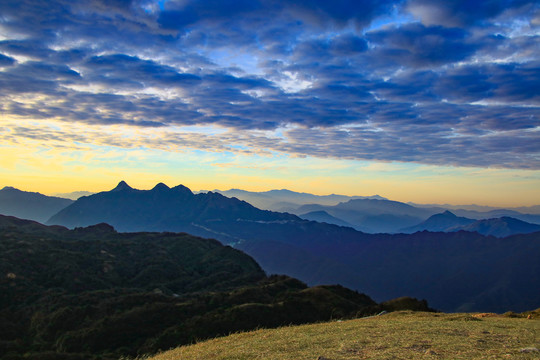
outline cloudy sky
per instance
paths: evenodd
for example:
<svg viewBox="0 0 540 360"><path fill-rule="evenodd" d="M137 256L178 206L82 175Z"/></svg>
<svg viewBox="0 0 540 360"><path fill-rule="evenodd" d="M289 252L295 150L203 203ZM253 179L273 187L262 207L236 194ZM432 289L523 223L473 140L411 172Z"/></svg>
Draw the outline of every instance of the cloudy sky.
<svg viewBox="0 0 540 360"><path fill-rule="evenodd" d="M183 184L195 190L239 188L256 191L282 188L321 194L380 195L403 201L521 205L540 204L540 6L538 1L405 0L401 1L283 0L1 0L0 11L0 184L43 193L110 190L121 178L137 188L150 188L160 180L171 186Z"/></svg>

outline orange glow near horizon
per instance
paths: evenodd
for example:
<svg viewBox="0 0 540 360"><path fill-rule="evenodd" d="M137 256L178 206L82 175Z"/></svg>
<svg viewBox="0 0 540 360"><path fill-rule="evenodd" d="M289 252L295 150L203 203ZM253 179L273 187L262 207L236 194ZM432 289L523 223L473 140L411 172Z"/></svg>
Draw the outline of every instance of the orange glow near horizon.
<svg viewBox="0 0 540 360"><path fill-rule="evenodd" d="M119 181L123 180L136 189L150 189L161 181L171 187L182 184L194 191L237 188L249 191L266 191L274 189L284 189L321 195L335 194L364 196L379 195L389 199L404 202L463 205L474 204L503 207L540 205L540 170L474 168L426 165L409 163L344 160L328 158L302 157L276 152L249 152L248 149L229 147L224 150L197 150L188 146L166 147L158 140L167 134L160 130L125 134L122 128L93 127L83 136L79 136L83 129L55 121L42 129L44 139L24 138L13 140L8 129L0 149L0 186L11 186L26 191L39 192L48 195L78 191L101 192L114 188ZM209 139L196 134L192 140L187 132L182 135L184 140L203 141L203 145L191 144L203 148ZM4 123L4 129L14 126L12 121L0 118L0 123ZM67 133L64 140L54 131ZM98 139L92 142L91 137Z"/></svg>
<svg viewBox="0 0 540 360"><path fill-rule="evenodd" d="M257 174L246 174L239 170L205 169L183 171L177 168L168 173L162 167L151 172L131 169L112 169L105 167L78 166L64 169L58 173L54 167L50 172L41 168L36 172L26 171L20 173L3 171L0 177L0 186L12 186L24 191L38 192L49 195L79 191L97 192L110 190L116 186L119 181L124 180L132 187L138 189L151 189L160 181L171 187L182 184L194 191L205 190L227 190L233 188L257 192L279 189L284 189L321 195L335 194L364 196L379 195L395 201L431 204L442 204L463 205L474 204L499 207L531 206L540 204L540 188L535 187L535 179L514 180L510 185L513 176L502 170L478 170L473 176L447 175L439 177L406 176L402 175L393 178L387 174L373 171L365 171L360 174L317 175L306 169L291 169L291 174L287 177L281 177L280 171L266 170ZM392 169L392 164L384 164L387 168ZM473 172L470 168L463 171ZM511 186L514 191L507 191ZM493 180L500 177L498 182Z"/></svg>

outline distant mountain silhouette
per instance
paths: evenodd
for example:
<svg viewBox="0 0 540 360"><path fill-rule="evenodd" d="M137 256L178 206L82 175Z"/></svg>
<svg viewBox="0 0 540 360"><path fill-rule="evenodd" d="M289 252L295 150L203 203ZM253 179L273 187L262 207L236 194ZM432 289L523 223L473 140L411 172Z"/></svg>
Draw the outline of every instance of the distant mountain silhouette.
<svg viewBox="0 0 540 360"><path fill-rule="evenodd" d="M483 220L495 218L506 217L511 217L523 221L535 224L540 224L540 215L536 214L525 214L514 210L500 209L492 210L485 212L481 212L469 210L456 209L452 212L457 215L477 220Z"/></svg>
<svg viewBox="0 0 540 360"><path fill-rule="evenodd" d="M300 218L313 221L321 222L338 225L340 226L353 227L352 225L327 213L326 211L313 211L303 214L299 215Z"/></svg>
<svg viewBox="0 0 540 360"><path fill-rule="evenodd" d="M63 198L65 198L73 200L77 200L79 198L83 196L88 196L93 194L96 192L82 191L73 191L75 192L61 193L57 193L54 195Z"/></svg>
<svg viewBox="0 0 540 360"><path fill-rule="evenodd" d="M295 214L303 214L318 211L322 211L351 225L357 230L370 233L392 233L405 232L410 233L423 230L434 231L456 231L460 226L468 225L468 221L480 220L506 216L511 217L534 224L540 224L540 215L532 214L523 214L513 210L499 209L493 209L486 212L460 209L449 211L437 206L416 206L395 201L379 199L354 199L331 206L316 204L307 204L289 211ZM447 211L456 217L447 216L444 218L436 215ZM434 219L429 218L435 215Z"/></svg>
<svg viewBox="0 0 540 360"><path fill-rule="evenodd" d="M275 211L293 211L302 205L307 204L335 205L340 202L344 202L353 199L362 199L366 198L371 199L386 199L378 195L370 196L349 196L332 194L330 195L316 195L308 193L297 192L285 189L277 190L273 190L262 192L253 192L237 189L231 189L226 191L216 190L213 191L229 197L234 197L246 201L259 208ZM299 214L297 211L295 214Z"/></svg>
<svg viewBox="0 0 540 360"><path fill-rule="evenodd" d="M325 206L317 204L310 204L299 207L295 213L304 213L316 211L324 211L330 215L348 223L358 230L371 233L392 233L399 232L402 228L415 225L424 220L431 215L440 211L443 209L431 208L417 208L407 204L395 201L376 199L355 199L332 206Z"/></svg>
<svg viewBox="0 0 540 360"><path fill-rule="evenodd" d="M540 301L540 294L535 289L540 270L536 264L540 254L540 233L515 236L511 240L488 237L472 232L397 234L365 234L351 228L301 219L294 215L260 210L243 201L211 192L195 194L182 185L172 188L159 184L151 190L136 190L121 182L114 190L81 198L51 218L48 223L76 227L106 222L121 231L183 231L199 236L210 237L245 251L259 263L267 273L284 273L313 285L328 283L338 283L353 289L368 293L379 302L404 295L427 299L435 308L447 311L522 311L535 307ZM397 218L407 225L412 219L416 225L427 217L418 220L421 215L429 214L435 209L418 209L402 203L380 200L358 199L329 207L341 215L357 216L383 227L383 219ZM373 213L380 224L370 219L370 208ZM336 216L348 222L349 218Z"/></svg>
<svg viewBox="0 0 540 360"><path fill-rule="evenodd" d="M295 215L280 213L257 209L248 203L234 198L228 198L220 194L211 192L207 193L193 194L190 189L182 185L171 188L159 182L152 190L139 190L131 188L126 182L121 181L114 189L81 198L49 219L48 224L58 224L71 228L91 225L102 222L107 222L120 231L181 231L208 237L215 237L219 234L212 230L214 223L224 222L228 224L242 222L260 222L294 221L301 220ZM234 242L234 237L225 236L226 242Z"/></svg>
<svg viewBox="0 0 540 360"><path fill-rule="evenodd" d="M490 235L498 237L504 237L516 234L526 234L540 231L540 225L532 224L516 219L509 217L503 217L499 218L480 220L465 226L461 226L459 230L474 231L484 235Z"/></svg>
<svg viewBox="0 0 540 360"><path fill-rule="evenodd" d="M232 189L225 191L213 190L229 197L234 197L248 202L258 208L301 215L315 211L325 211L331 216L339 219L361 231L370 233L397 232L401 231L405 228L414 226L431 216L449 210L457 216L478 220L507 216L535 224L540 224L540 205L536 206L505 209L486 206L472 205L464 205L460 206L444 204L445 205L435 204L429 205L392 201L378 195L370 196L355 196L333 195L320 196L307 193L300 193L284 189L280 190L272 190L264 192L253 192L237 189ZM343 215L344 209L333 209L343 203L347 203L351 200L381 200L389 202L359 202L350 204L347 215Z"/></svg>
<svg viewBox="0 0 540 360"><path fill-rule="evenodd" d="M407 233L412 233L425 230L433 232L442 232L453 231L449 229L461 229L463 226L471 224L475 222L475 220L457 216L448 210L442 213L433 215L426 220L417 225L410 227L402 229L401 231Z"/></svg>
<svg viewBox="0 0 540 360"><path fill-rule="evenodd" d="M53 215L72 203L73 200L63 198L47 196L39 193L22 191L12 187L4 187L0 192L0 214L18 217L19 218L32 220L44 223Z"/></svg>
<svg viewBox="0 0 540 360"><path fill-rule="evenodd" d="M515 213L540 215L540 205L531 206L511 207L505 208L473 204L469 205L462 205L440 204L419 204L411 202L406 203L415 207L432 208L444 208L454 212L455 211L471 211L474 213L487 213L493 211L499 211Z"/></svg>
<svg viewBox="0 0 540 360"><path fill-rule="evenodd" d="M505 217L480 220L469 219L464 217L458 217L448 210L443 213L434 215L425 221L415 226L402 229L402 232L409 233L413 233L418 231L447 232L458 231L462 230L476 232L488 236L504 237L517 234L525 234L540 231L540 225L532 224L516 219L509 217Z"/></svg>

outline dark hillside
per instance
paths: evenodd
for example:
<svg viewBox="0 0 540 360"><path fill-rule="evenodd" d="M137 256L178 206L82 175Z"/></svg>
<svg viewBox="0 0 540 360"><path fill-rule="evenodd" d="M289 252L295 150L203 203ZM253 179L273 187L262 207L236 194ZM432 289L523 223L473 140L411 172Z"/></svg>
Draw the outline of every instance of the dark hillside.
<svg viewBox="0 0 540 360"><path fill-rule="evenodd" d="M488 237L475 233L462 231L450 233L421 232L413 234L393 234L365 235L354 240L336 236L325 241L315 240L310 243L306 241L286 242L282 237L280 242L260 241L246 241L237 246L252 256L268 272L282 272L301 279L309 284L332 281L354 289L361 289L379 302L404 295L428 299L431 305L440 310L447 311L489 311L493 312L520 311L538 307L540 303L540 291L536 285L540 280L540 232L503 238Z"/></svg>
<svg viewBox="0 0 540 360"><path fill-rule="evenodd" d="M286 276L267 277L257 263L246 254L213 240L199 238L183 233L117 233L111 226L104 224L70 230L59 226L48 227L29 221L0 216L0 339L0 359L117 359L123 355L135 356L237 331L360 316L380 311L386 307L377 304L367 296L338 286L321 286L310 288L300 281ZM425 303L412 300L416 304L427 310Z"/></svg>

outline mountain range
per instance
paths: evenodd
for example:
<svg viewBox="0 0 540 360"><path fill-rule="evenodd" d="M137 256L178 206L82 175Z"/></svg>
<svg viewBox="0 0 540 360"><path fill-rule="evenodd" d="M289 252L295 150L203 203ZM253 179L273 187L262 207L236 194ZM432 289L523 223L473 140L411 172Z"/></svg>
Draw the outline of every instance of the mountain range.
<svg viewBox="0 0 540 360"><path fill-rule="evenodd" d="M443 204L421 204L410 202L407 204L417 207L437 207L444 208L450 210L454 210L461 211L459 210L472 211L478 213L487 213L493 211L498 211L502 209L498 207L470 204L472 205L465 205ZM540 215L540 205L535 205L534 206L530 206L512 207L506 208L503 210L525 214L531 214Z"/></svg>
<svg viewBox="0 0 540 360"><path fill-rule="evenodd" d="M164 231L185 232L201 236L217 238L227 243L236 243L235 233L222 232L216 224L245 222L258 223L296 221L300 220L296 215L260 210L246 202L233 198L228 198L218 193L211 192L195 194L189 189L182 185L170 188L160 182L152 190L138 190L132 188L122 180L113 190L82 197L50 218L48 224L58 224L72 228L92 225L97 223L104 222L111 224L119 231Z"/></svg>
<svg viewBox="0 0 540 360"><path fill-rule="evenodd" d="M237 189L231 189L226 191L218 190L213 191L229 197L234 197L247 202L259 208L269 210L283 212L295 212L298 207L308 204L335 205L341 202L345 202L349 200L358 199L386 199L378 195L368 196L350 196L334 194L328 195L316 195L308 193L296 192L287 189L264 191L266 192L254 192Z"/></svg>
<svg viewBox="0 0 540 360"><path fill-rule="evenodd" d="M396 233L402 228L417 224L441 209L435 209L417 208L407 204L395 201L380 199L353 199L346 202L342 202L332 206L328 206L316 204L311 204L300 206L294 213L309 214L315 211L323 211L335 218L350 224L356 229L363 232L372 233Z"/></svg>
<svg viewBox="0 0 540 360"><path fill-rule="evenodd" d="M274 190L263 192L252 192L236 189L224 191L217 190L211 193L219 193L228 197L235 197L261 209L292 213L303 219L350 227L363 232L372 233L386 233L409 232L416 230L445 231L449 227L437 229L419 226L431 216L442 213L449 209L458 216L476 220L482 220L509 217L540 226L540 217L537 210L538 206L508 209L503 209L474 205L455 206L451 205L431 205L407 204L389 200L377 195L371 196L358 196L330 195L322 196L285 190ZM0 190L0 214L15 216L36 221L45 222L62 209L80 197L94 194L86 191L63 194L69 199L47 196L37 193L23 191L10 187ZM521 227L505 232L489 232L482 226L477 229L485 234L493 234L497 236L505 236L520 232ZM529 210L530 214L517 211Z"/></svg>
<svg viewBox="0 0 540 360"><path fill-rule="evenodd" d="M292 214L261 210L243 201L212 192L195 194L182 185L170 188L160 183L150 190L135 190L122 181L115 189L81 198L52 217L48 222L73 228L107 222L120 231L180 231L215 239L244 251L253 257L268 274L287 274L312 285L338 283L352 289L369 293L377 302L405 295L428 299L435 308L447 311L520 311L538 307L540 295L536 285L540 277L540 267L536 261L540 256L540 232L499 239L472 232L460 231L448 233L419 232L414 234L366 234L352 228L306 220ZM406 210L415 220L433 210L418 209L406 204L376 199L353 199L333 207L345 214L369 208L384 213L389 206L397 215ZM303 208L316 211L315 207L307 206Z"/></svg>
<svg viewBox="0 0 540 360"><path fill-rule="evenodd" d="M484 235L489 235L499 237L504 237L517 234L526 234L540 231L540 225L528 223L520 220L505 216L497 218L478 220L471 219L464 217L459 217L447 210L443 213L434 215L421 223L415 226L402 229L401 231L407 233L413 233L419 231L444 232L451 232L463 230L473 232L477 232Z"/></svg>
<svg viewBox="0 0 540 360"><path fill-rule="evenodd" d="M313 219L314 213L322 214L324 211L326 218L322 221L339 225L347 224L360 231L371 233L388 233L411 232L424 230L437 231L445 231L450 227L436 227L425 226L421 223L428 221L433 223L435 219L428 220L432 216L449 211L439 207L417 207L400 202L382 199L354 199L346 202L342 202L331 206L327 205L313 204L302 205L292 212L305 219ZM460 217L474 220L484 220L505 217L510 217L533 224L540 224L540 215L532 214L523 214L512 210L500 209L484 212L459 209L452 210L452 214ZM510 231L502 236L513 234L517 232ZM457 222L455 226L463 225ZM454 231L457 229L447 230Z"/></svg>
<svg viewBox="0 0 540 360"><path fill-rule="evenodd" d="M399 225L387 223L394 220L409 224L404 226L413 226L435 214L450 210L456 215L478 220L505 217L511 217L534 224L540 224L540 205L527 207L521 207L504 209L486 206L472 205L426 204L404 203L393 201L378 195L368 196L362 196L328 195L322 196L285 190L274 190L262 192L253 192L236 189L223 191L219 190L213 190L229 197L234 197L246 201L259 208L269 210L292 213L310 220L312 211L323 211L336 219L332 220L325 215L327 222L340 225L345 223L359 230L372 233L393 232L400 231ZM339 217L341 203L346 203L351 200L383 200L377 205L378 211L370 211L375 202L366 201L363 207L360 202L353 203L358 209L348 207L347 219ZM396 207L396 203L401 204L402 212ZM410 217L410 210L414 207L414 214ZM317 217L321 215L313 214Z"/></svg>

